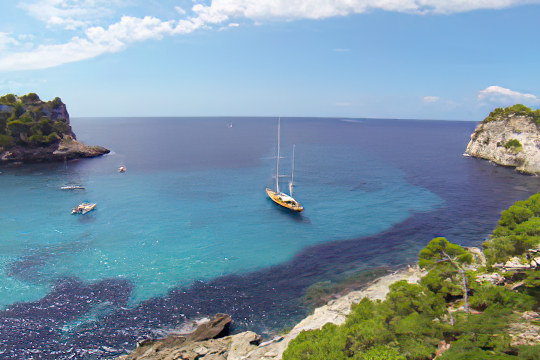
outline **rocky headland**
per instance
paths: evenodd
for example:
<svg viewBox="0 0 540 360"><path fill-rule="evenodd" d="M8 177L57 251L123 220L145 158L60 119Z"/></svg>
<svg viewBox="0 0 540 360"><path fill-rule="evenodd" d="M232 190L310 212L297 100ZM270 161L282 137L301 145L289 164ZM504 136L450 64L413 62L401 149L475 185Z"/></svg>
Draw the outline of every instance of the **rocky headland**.
<svg viewBox="0 0 540 360"><path fill-rule="evenodd" d="M76 140L76 136L71 127L66 105L58 97L51 101L43 102L35 92L20 97L12 94L0 97L0 163L33 162L43 162L58 161L94 157L109 153L109 149L99 146L88 146Z"/></svg>
<svg viewBox="0 0 540 360"><path fill-rule="evenodd" d="M488 160L500 165L515 167L518 171L529 174L540 174L540 110L532 110L520 104L503 109L497 108L477 126L466 149L465 154L471 156Z"/></svg>

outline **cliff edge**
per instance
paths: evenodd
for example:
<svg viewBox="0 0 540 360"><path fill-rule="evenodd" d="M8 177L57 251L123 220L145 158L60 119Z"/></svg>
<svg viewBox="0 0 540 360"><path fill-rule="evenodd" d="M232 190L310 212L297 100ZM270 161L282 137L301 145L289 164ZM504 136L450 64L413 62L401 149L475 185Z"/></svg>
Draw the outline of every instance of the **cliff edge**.
<svg viewBox="0 0 540 360"><path fill-rule="evenodd" d="M466 149L465 154L471 156L488 160L500 165L516 167L518 171L529 174L540 174L540 110L532 110L523 105L518 104L504 109L497 108L477 126Z"/></svg>
<svg viewBox="0 0 540 360"><path fill-rule="evenodd" d="M99 146L88 146L76 140L76 136L72 130L66 106L58 96L52 101L43 102L35 92L20 97L10 94L0 97L0 163L19 162L35 162L58 161L80 158L93 157L109 153L109 149Z"/></svg>

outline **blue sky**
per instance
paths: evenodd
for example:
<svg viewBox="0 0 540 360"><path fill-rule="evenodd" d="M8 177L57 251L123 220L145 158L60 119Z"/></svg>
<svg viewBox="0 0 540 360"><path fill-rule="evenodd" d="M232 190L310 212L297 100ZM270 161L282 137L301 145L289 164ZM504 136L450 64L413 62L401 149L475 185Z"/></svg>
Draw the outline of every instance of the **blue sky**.
<svg viewBox="0 0 540 360"><path fill-rule="evenodd" d="M38 93L42 99L63 98L72 116L316 116L480 120L494 107L522 103L535 108L540 107L540 48L537 43L540 32L540 1L505 0L135 0L2 0L0 11L0 93Z"/></svg>

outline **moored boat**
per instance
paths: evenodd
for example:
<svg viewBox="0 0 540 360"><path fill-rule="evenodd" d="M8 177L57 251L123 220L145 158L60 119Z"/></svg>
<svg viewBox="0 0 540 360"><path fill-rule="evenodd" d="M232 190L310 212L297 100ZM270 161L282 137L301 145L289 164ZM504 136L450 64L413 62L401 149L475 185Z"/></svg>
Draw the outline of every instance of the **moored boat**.
<svg viewBox="0 0 540 360"><path fill-rule="evenodd" d="M81 190L85 189L85 187L81 185L64 185L66 186L61 186L60 189L65 190Z"/></svg>
<svg viewBox="0 0 540 360"><path fill-rule="evenodd" d="M299 212L303 211L303 206L297 201L292 197L286 194L281 192L277 193L268 188L267 187L266 192L270 198L276 203L290 210L295 212Z"/></svg>
<svg viewBox="0 0 540 360"><path fill-rule="evenodd" d="M268 188L266 188L266 192L270 199L277 204L294 212L300 212L304 209L302 205L295 199L292 196L294 184L294 152L295 148L293 145L293 160L292 165L291 180L289 184L289 195L280 191L279 184L279 180L280 146L280 120L278 117L278 141L277 150L276 173L276 187L275 191Z"/></svg>
<svg viewBox="0 0 540 360"><path fill-rule="evenodd" d="M72 214L81 214L83 215L95 209L95 208L97 204L95 203L86 203L84 202L80 204L72 209Z"/></svg>

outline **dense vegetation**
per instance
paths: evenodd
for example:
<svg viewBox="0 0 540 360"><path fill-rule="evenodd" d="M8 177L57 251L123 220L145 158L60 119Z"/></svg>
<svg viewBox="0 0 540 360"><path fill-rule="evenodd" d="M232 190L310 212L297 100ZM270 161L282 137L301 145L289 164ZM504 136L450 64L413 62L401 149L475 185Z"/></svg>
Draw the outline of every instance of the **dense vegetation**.
<svg viewBox="0 0 540 360"><path fill-rule="evenodd" d="M488 122L503 119L501 118L506 118L512 115L517 115L530 117L531 121L534 122L540 129L540 109L533 110L524 105L520 104L517 104L512 106L504 108L497 108L490 113L482 122Z"/></svg>
<svg viewBox="0 0 540 360"><path fill-rule="evenodd" d="M540 305L540 277L538 268L506 272L502 275L512 286L495 285L482 279L482 275L493 275L494 268L490 266L494 261L503 260L512 255L524 256L538 241L540 233L540 193L525 201L519 202L504 212L487 246L488 266L482 266L479 258L460 246L449 242L444 238L435 238L419 253L419 266L429 271L418 284L410 284L404 281L394 283L384 301L372 301L365 298L353 308L345 324L338 326L329 323L320 330L303 332L290 343L283 356L283 360L343 360L347 359L364 360L420 360L435 358L437 348L450 347L436 359L446 360L467 359L540 359L540 345L513 345L508 330L511 324L523 323L521 313L530 310L537 310ZM522 241L514 241L512 236L519 237ZM499 252L498 248L506 248L506 252Z"/></svg>
<svg viewBox="0 0 540 360"><path fill-rule="evenodd" d="M4 96L0 97L0 148L7 149L15 145L30 147L43 146L56 143L66 136L73 136L68 117L65 107L60 98L56 97L54 100L46 102L41 101L38 95L34 93L30 93L20 97L13 94L8 94Z"/></svg>
<svg viewBox="0 0 540 360"><path fill-rule="evenodd" d="M519 201L503 212L497 226L488 240L483 245L485 249L485 254L489 265L505 262L511 257L516 256L526 256L527 250L540 244L540 192L523 201Z"/></svg>

